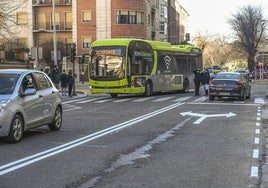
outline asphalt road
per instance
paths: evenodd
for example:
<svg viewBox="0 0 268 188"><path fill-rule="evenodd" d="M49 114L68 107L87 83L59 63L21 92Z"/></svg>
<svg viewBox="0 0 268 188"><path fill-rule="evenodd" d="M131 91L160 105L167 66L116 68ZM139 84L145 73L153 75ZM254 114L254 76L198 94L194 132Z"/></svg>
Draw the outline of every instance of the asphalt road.
<svg viewBox="0 0 268 188"><path fill-rule="evenodd" d="M51 132L45 127L40 128L29 131L23 141L18 144L8 144L0 140L0 187L12 188L19 187L76 187L80 188L95 187L154 187L202 187L264 187L265 178L263 174L266 158L265 144L266 140L264 134L267 126L260 120L266 102L265 95L268 88L267 84L253 83L251 99L243 102L234 100L216 100L210 103L206 96L194 97L193 93L183 94L171 94L155 95L151 97L124 96L114 99L104 95L98 96L89 96L85 98L64 101L64 120L62 129L58 132Z"/></svg>

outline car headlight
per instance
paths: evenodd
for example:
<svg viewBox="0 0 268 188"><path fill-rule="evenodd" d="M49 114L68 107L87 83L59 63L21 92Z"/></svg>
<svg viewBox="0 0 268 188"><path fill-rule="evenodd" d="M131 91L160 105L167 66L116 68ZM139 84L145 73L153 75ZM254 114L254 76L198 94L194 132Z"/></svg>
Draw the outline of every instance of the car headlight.
<svg viewBox="0 0 268 188"><path fill-rule="evenodd" d="M4 111L5 110L7 105L11 100L0 100L0 113Z"/></svg>

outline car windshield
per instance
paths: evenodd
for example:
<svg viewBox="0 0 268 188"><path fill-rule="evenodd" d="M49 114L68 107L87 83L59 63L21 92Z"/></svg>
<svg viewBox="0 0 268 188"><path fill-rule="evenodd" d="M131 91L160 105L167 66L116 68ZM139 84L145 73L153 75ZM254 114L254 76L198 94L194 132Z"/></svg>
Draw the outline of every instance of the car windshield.
<svg viewBox="0 0 268 188"><path fill-rule="evenodd" d="M231 79L229 80L235 79L239 79L240 75L239 77L239 74L217 74L215 79Z"/></svg>
<svg viewBox="0 0 268 188"><path fill-rule="evenodd" d="M0 94L11 94L13 91L15 87L17 81L19 77L19 75L17 74L1 73L0 74Z"/></svg>

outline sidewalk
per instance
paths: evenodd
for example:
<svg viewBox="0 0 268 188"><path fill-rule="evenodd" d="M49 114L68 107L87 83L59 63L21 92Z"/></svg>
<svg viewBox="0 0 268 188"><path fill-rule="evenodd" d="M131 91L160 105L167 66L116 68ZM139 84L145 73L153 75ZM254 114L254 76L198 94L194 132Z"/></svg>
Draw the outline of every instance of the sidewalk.
<svg viewBox="0 0 268 188"><path fill-rule="evenodd" d="M62 102L66 101L71 100L82 98L87 96L90 95L89 87L89 83L88 82L84 82L84 84L81 83L83 82L78 82L80 83L75 83L75 94L77 95L73 95L73 97L72 98L67 95L68 96L61 96Z"/></svg>

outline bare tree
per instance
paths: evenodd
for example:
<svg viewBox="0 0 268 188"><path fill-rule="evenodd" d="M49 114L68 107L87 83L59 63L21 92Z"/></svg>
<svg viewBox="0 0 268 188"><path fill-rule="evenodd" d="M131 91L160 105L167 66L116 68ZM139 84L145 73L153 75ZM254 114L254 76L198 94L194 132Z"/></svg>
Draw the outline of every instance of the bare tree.
<svg viewBox="0 0 268 188"><path fill-rule="evenodd" d="M18 33L19 32L17 28L18 26L16 22L17 21L15 12L24 4L27 3L27 0L15 0L17 1L11 0L0 0L0 38L7 40L8 40L10 36L14 36L13 35Z"/></svg>
<svg viewBox="0 0 268 188"><path fill-rule="evenodd" d="M251 5L247 5L239 10L240 11L235 14L233 14L231 18L228 21L234 31L235 37L237 41L235 42L247 53L248 69L253 72L255 63L254 58L257 52L257 50L259 43L268 24L268 21L264 19L263 13L263 9L260 7L256 7Z"/></svg>

